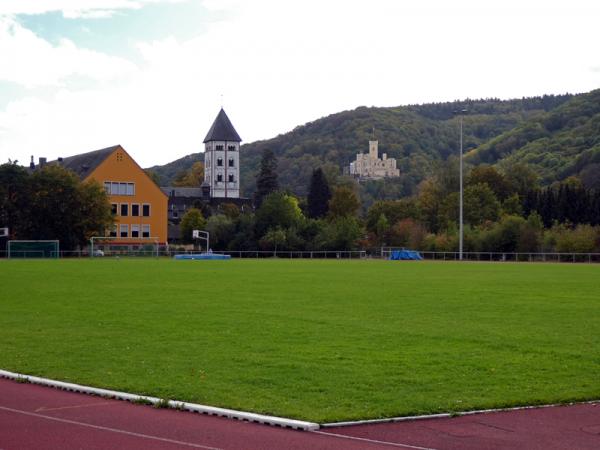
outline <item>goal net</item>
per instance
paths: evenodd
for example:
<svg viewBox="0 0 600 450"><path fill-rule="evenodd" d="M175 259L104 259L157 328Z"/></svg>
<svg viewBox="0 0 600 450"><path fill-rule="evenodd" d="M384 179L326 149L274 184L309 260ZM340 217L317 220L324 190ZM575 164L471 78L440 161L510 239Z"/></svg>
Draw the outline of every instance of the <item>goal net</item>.
<svg viewBox="0 0 600 450"><path fill-rule="evenodd" d="M8 258L59 258L59 240L9 240L7 246L7 254Z"/></svg>
<svg viewBox="0 0 600 450"><path fill-rule="evenodd" d="M90 239L90 257L115 256L159 256L160 243L157 237L136 238L114 237L95 236Z"/></svg>

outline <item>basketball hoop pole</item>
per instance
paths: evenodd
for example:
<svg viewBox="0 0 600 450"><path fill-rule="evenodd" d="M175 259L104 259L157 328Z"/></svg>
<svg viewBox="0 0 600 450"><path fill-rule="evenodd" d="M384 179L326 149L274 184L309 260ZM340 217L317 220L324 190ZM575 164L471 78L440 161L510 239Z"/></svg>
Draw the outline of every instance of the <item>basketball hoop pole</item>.
<svg viewBox="0 0 600 450"><path fill-rule="evenodd" d="M208 252L210 247L209 243L210 235L208 231L198 230L193 230L192 237L195 239L202 241L202 240L206 241L206 251ZM201 252L201 247L200 250Z"/></svg>

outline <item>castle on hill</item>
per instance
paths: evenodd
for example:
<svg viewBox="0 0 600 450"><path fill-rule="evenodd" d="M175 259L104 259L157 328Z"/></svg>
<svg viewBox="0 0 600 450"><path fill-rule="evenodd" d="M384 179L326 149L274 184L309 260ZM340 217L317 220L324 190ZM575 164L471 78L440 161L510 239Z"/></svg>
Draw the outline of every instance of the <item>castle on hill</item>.
<svg viewBox="0 0 600 450"><path fill-rule="evenodd" d="M378 140L373 140L369 142L369 153L357 153L355 161L350 163L349 171L351 175L361 179L380 179L390 177L398 177L400 173L398 168L396 166L396 158L388 158L386 153L383 152L382 159L379 158L378 153Z"/></svg>

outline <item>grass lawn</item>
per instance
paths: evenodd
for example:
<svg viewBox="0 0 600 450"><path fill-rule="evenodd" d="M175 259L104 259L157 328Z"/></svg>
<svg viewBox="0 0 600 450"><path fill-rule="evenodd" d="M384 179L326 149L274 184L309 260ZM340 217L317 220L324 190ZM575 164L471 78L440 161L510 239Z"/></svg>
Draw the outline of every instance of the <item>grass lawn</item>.
<svg viewBox="0 0 600 450"><path fill-rule="evenodd" d="M0 368L83 384L200 403L323 422L600 398L600 265L359 261L266 260L196 261L100 258L93 260L0 260Z"/></svg>

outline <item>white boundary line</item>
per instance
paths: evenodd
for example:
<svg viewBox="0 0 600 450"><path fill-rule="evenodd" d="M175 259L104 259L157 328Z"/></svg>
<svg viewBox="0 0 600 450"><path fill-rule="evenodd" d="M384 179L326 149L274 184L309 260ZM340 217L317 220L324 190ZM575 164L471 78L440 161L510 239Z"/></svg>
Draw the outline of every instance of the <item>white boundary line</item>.
<svg viewBox="0 0 600 450"><path fill-rule="evenodd" d="M487 409L448 413L431 414L427 415L409 416L393 417L389 418L339 422L319 424L321 428L346 427L350 426L376 424L399 422L420 420L455 417L500 412L506 412L522 410L537 409L584 404L600 404L600 400L596 400L577 402L557 403L551 404L522 406L516 407Z"/></svg>
<svg viewBox="0 0 600 450"><path fill-rule="evenodd" d="M252 422L302 430L311 431L319 429L319 424L310 422L235 410L172 400L168 400L168 406L172 408L205 414L225 417ZM165 401L159 398L134 394L129 393L86 386L16 373L0 369L0 377L42 385L48 386L64 390L71 391L134 402L146 402L155 405Z"/></svg>
<svg viewBox="0 0 600 450"><path fill-rule="evenodd" d="M395 442L378 440L358 437L327 432L315 430L313 433L335 437L340 438L346 439L355 440L366 442L387 445L397 447L407 448L419 450L438 450L433 448L427 447L422 447L408 444L404 444Z"/></svg>
<svg viewBox="0 0 600 450"><path fill-rule="evenodd" d="M140 433L109 427L102 426L71 420L36 413L0 406L0 410L54 421L64 423L86 427L103 431L108 431L116 433L128 435L141 438L154 440L203 449L208 450L222 450L216 447L210 447L199 444L181 441Z"/></svg>

